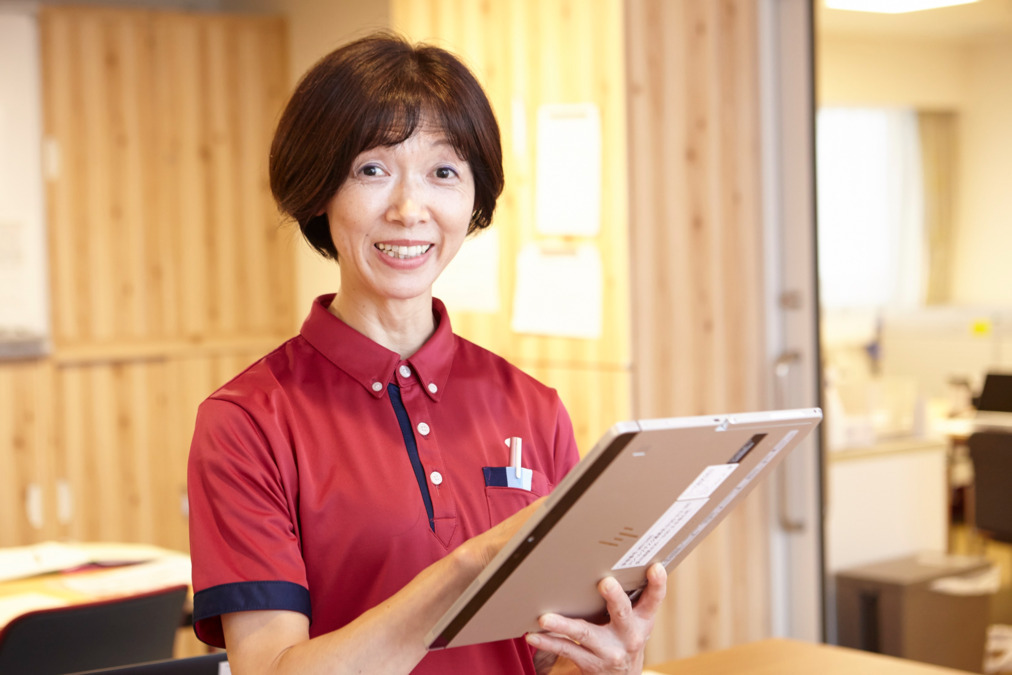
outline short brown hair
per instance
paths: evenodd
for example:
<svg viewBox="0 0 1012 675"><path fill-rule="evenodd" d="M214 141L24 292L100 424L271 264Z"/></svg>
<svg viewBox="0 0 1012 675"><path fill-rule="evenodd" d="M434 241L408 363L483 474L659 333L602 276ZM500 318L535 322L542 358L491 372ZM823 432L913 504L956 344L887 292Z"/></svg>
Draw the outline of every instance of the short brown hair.
<svg viewBox="0 0 1012 675"><path fill-rule="evenodd" d="M395 145L410 137L425 114L439 124L457 153L469 163L475 181L475 201L468 232L488 227L504 183L500 131L490 104L475 76L457 57L439 47L423 44L413 45L394 33L377 33L342 46L321 59L301 79L280 118L271 147L269 169L271 190L282 212L297 221L306 240L325 257L337 258L326 215L322 211L350 174L352 161L363 151L383 145Z"/></svg>

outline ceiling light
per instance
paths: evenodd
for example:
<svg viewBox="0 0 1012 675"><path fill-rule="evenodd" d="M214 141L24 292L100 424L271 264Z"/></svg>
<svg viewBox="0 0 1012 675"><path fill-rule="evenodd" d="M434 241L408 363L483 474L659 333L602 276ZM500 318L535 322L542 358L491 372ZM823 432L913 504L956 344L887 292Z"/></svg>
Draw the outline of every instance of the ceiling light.
<svg viewBox="0 0 1012 675"><path fill-rule="evenodd" d="M833 9L893 14L906 13L951 6L970 4L978 0L825 0L826 8Z"/></svg>

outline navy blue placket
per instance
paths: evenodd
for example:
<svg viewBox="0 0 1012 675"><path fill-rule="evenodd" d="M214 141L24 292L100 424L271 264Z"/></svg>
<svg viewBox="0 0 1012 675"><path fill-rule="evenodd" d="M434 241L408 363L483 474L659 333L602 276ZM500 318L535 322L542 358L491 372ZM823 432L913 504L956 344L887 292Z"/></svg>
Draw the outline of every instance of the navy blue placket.
<svg viewBox="0 0 1012 675"><path fill-rule="evenodd" d="M406 450L420 490L427 514L430 528L435 532L434 517L434 512L427 482L418 452L416 441L408 414L401 397L399 387L392 382L387 385L387 391L401 430Z"/></svg>

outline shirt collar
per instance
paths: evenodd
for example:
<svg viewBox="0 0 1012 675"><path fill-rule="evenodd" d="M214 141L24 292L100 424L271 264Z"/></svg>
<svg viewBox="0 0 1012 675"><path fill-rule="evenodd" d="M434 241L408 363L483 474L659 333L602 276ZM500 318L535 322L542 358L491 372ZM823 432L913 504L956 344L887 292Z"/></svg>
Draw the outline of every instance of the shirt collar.
<svg viewBox="0 0 1012 675"><path fill-rule="evenodd" d="M440 300L433 298L433 310L436 321L436 330L416 353L402 361L398 354L378 344L349 326L328 311L335 294L327 294L316 298L301 329L303 338L335 365L357 381L376 398L383 396L398 367L407 363L425 393L435 401L439 400L448 381L453 359L455 341L446 308Z"/></svg>

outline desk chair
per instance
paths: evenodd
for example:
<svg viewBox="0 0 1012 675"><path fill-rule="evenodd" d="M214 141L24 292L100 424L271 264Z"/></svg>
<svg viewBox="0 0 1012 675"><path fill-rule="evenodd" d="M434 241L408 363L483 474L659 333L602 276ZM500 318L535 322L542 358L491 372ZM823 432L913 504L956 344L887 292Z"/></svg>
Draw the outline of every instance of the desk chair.
<svg viewBox="0 0 1012 675"><path fill-rule="evenodd" d="M216 652L216 653L192 657L166 660L148 663L141 663L133 665L92 671L76 675L219 675L219 665L227 660L226 652Z"/></svg>
<svg viewBox="0 0 1012 675"><path fill-rule="evenodd" d="M967 441L970 456L974 469L973 498L974 528L994 540L1012 543L1012 432L996 431L979 431L970 435Z"/></svg>
<svg viewBox="0 0 1012 675"><path fill-rule="evenodd" d="M176 586L144 594L29 612L16 618L0 631L0 673L7 675L58 675L114 666L171 658L176 632L180 625L188 590L187 586Z"/></svg>

